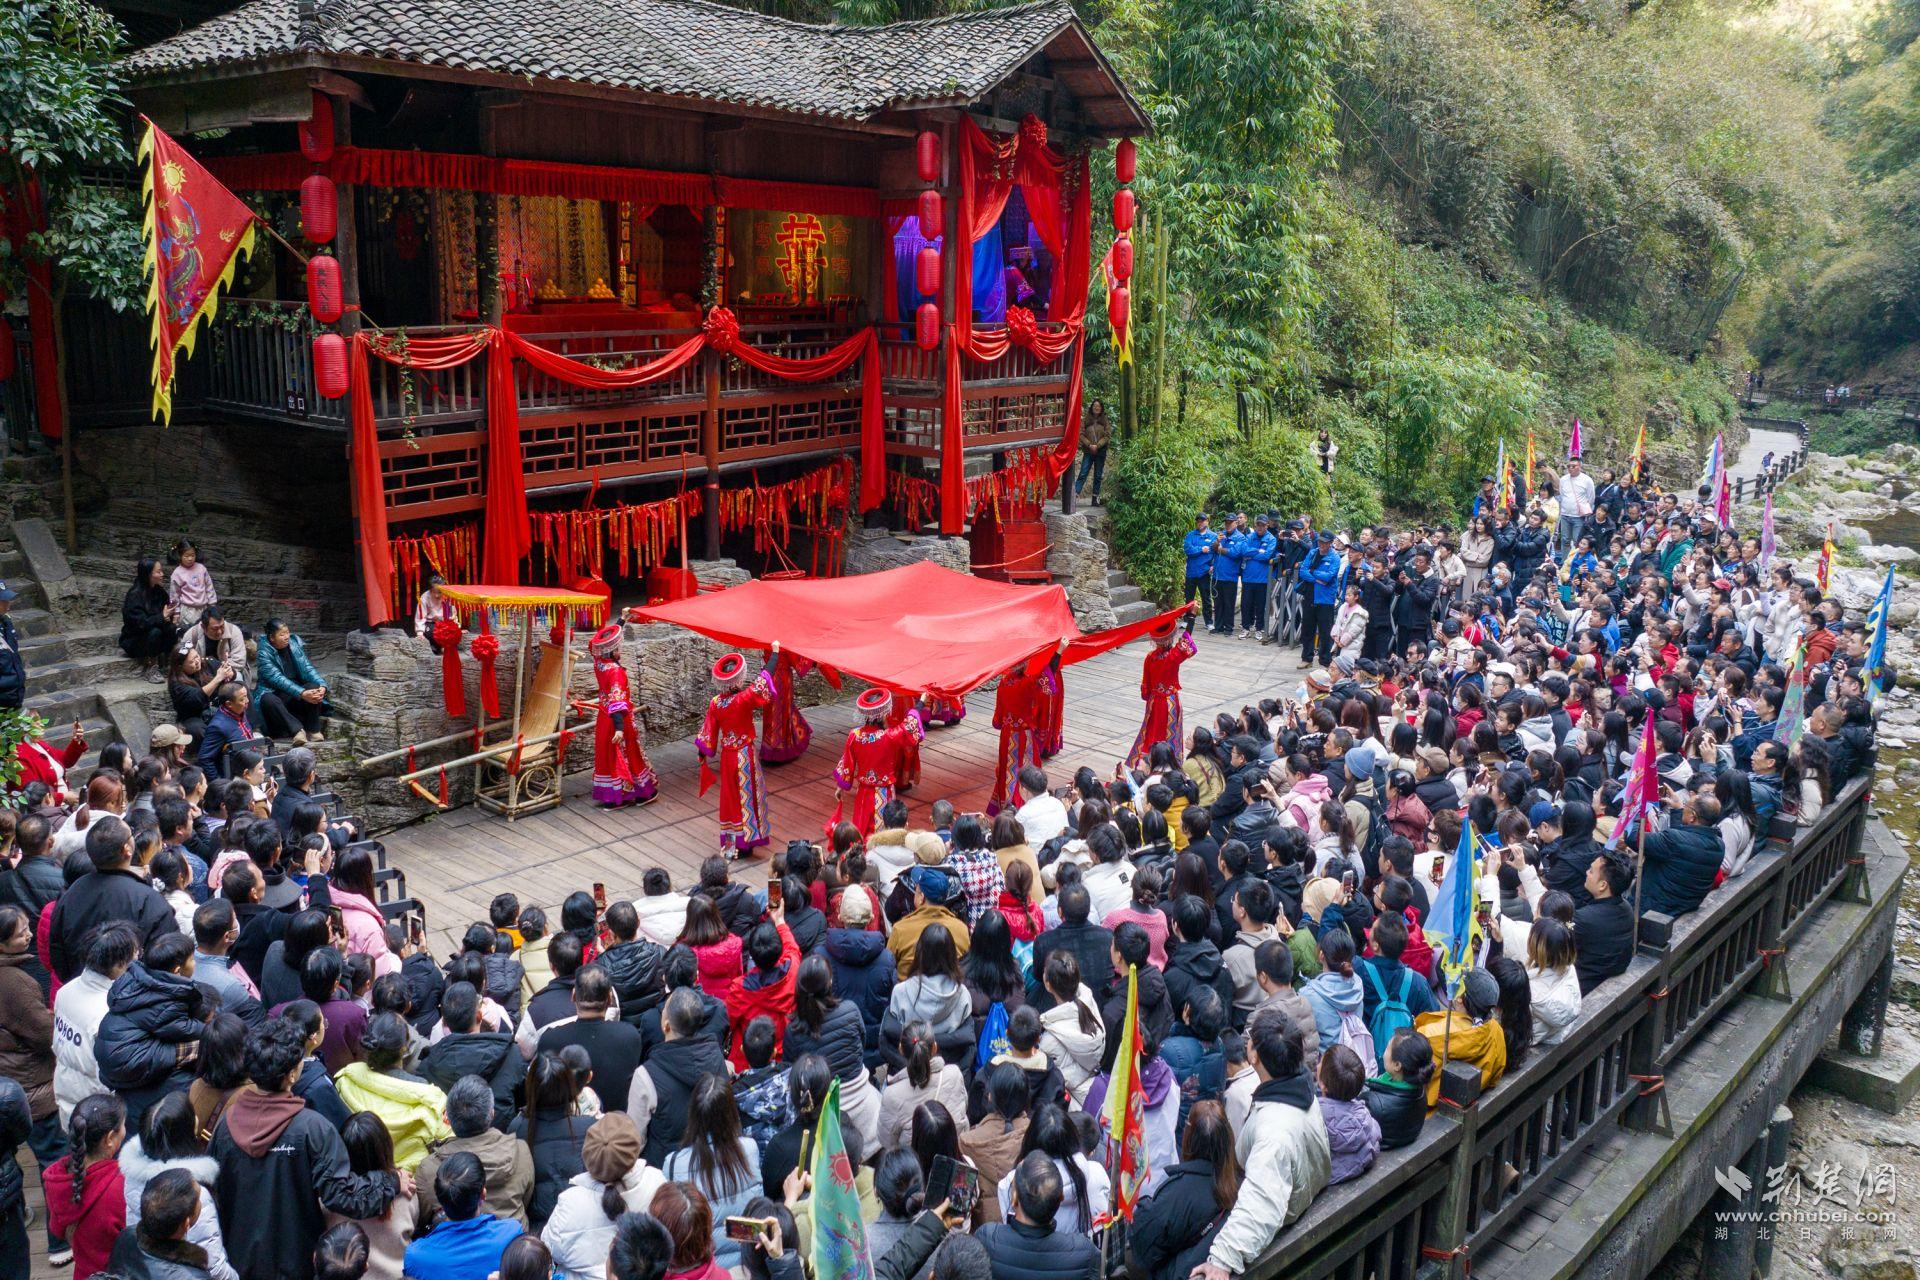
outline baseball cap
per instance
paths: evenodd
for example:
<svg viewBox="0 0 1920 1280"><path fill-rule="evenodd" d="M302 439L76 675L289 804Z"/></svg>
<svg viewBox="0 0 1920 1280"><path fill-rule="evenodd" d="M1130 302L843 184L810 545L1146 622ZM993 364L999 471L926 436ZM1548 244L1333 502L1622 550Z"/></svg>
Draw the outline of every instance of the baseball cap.
<svg viewBox="0 0 1920 1280"><path fill-rule="evenodd" d="M161 724L153 729L150 740L150 750L155 751L185 744L190 741L189 735L178 726L171 724Z"/></svg>
<svg viewBox="0 0 1920 1280"><path fill-rule="evenodd" d="M950 891L949 879L945 871L934 867L916 866L908 873L910 881L928 900L938 902L946 899Z"/></svg>

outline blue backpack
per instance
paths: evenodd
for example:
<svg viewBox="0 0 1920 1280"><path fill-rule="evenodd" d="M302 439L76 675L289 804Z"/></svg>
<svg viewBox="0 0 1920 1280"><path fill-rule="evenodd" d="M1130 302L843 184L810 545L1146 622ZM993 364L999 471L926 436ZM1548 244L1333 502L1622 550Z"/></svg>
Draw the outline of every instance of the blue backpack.
<svg viewBox="0 0 1920 1280"><path fill-rule="evenodd" d="M978 1042L974 1067L976 1073L984 1071L994 1058L1007 1052L1010 1047L1008 1040L1009 1015L1003 1002L995 1001L990 1005L984 1018Z"/></svg>
<svg viewBox="0 0 1920 1280"><path fill-rule="evenodd" d="M1415 975L1413 970L1405 968L1400 990L1397 996L1389 996L1375 966L1369 964L1362 966L1378 1003L1367 1024L1379 1056L1383 1059L1387 1047L1398 1030L1413 1027L1413 1020L1407 1002Z"/></svg>

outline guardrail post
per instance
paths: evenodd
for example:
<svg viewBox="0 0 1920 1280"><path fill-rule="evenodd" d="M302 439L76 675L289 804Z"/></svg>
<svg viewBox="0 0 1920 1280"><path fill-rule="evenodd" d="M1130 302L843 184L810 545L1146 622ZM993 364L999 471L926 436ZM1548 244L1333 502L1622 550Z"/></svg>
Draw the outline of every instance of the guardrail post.
<svg viewBox="0 0 1920 1280"><path fill-rule="evenodd" d="M1864 905L1871 903L1871 891L1868 882L1863 845L1867 814L1870 810L1872 799L1870 790L1848 823L1845 834L1845 874L1834 895L1840 900Z"/></svg>
<svg viewBox="0 0 1920 1280"><path fill-rule="evenodd" d="M1421 1247L1423 1260L1434 1265L1432 1270L1421 1269L1426 1280L1468 1280L1470 1270L1466 1245L1471 1205L1479 1112L1476 1104L1481 1092L1479 1069L1457 1062L1447 1062L1441 1068L1440 1102L1435 1114L1454 1118L1461 1127L1459 1140L1452 1152L1448 1185L1435 1221L1434 1241Z"/></svg>
<svg viewBox="0 0 1920 1280"><path fill-rule="evenodd" d="M1793 1114L1784 1104L1774 1111L1765 1136L1766 1155L1762 1186L1769 1190L1773 1189L1775 1177L1783 1176L1789 1161ZM1770 1273L1775 1240L1779 1227L1780 1195L1768 1198L1763 1191L1762 1200L1766 1217L1757 1228L1754 1255L1754 1269L1762 1276Z"/></svg>
<svg viewBox="0 0 1920 1280"><path fill-rule="evenodd" d="M1862 1057L1878 1057L1881 1051L1892 978L1893 953L1890 947L1867 981L1860 994L1842 1017L1841 1042L1848 1050Z"/></svg>
<svg viewBox="0 0 1920 1280"><path fill-rule="evenodd" d="M1787 895L1791 877L1789 865L1775 876L1762 918L1760 945L1763 968L1755 993L1767 999L1790 1001L1792 997L1788 972L1785 962L1786 951L1784 937L1787 909ZM1783 859L1791 860L1791 844L1789 840Z"/></svg>
<svg viewBox="0 0 1920 1280"><path fill-rule="evenodd" d="M1661 912L1649 912L1641 916L1639 954L1655 958L1653 981L1647 992L1649 1011L1631 1030L1628 1054L1629 1079L1638 1087L1639 1094L1622 1119L1629 1129L1672 1136L1661 1056L1667 1037L1672 960L1670 948L1673 919Z"/></svg>

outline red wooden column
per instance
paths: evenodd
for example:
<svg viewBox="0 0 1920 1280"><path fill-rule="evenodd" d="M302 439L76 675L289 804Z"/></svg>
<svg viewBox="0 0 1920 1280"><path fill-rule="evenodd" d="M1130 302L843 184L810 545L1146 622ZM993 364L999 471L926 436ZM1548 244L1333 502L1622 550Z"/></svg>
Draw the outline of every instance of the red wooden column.
<svg viewBox="0 0 1920 1280"><path fill-rule="evenodd" d="M970 316L963 317L955 315L957 270L961 269L961 258L966 257L965 269L971 270L971 256L959 227L958 173L955 151L959 136L957 126L950 122L942 124L942 175L940 189L943 201L941 312L943 321L941 346L939 350L941 420L941 441L948 432L964 433L964 399L958 400L961 421L947 421L945 412L955 325L970 322ZM939 524L941 533L963 529L964 515L946 512L943 502Z"/></svg>

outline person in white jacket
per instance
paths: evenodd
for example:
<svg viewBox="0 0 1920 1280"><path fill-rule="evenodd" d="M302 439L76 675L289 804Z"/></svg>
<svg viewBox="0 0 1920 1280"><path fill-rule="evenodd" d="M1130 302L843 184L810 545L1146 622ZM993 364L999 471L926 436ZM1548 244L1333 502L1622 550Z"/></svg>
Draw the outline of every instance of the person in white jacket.
<svg viewBox="0 0 1920 1280"><path fill-rule="evenodd" d="M108 1009L108 994L115 980L123 974L139 953L139 939L130 926L117 923L98 928L89 943L84 971L74 979L62 985L54 1000L54 1081L55 1095L63 1129L70 1121L73 1109L85 1098L105 1090L95 1055L95 1038Z"/></svg>
<svg viewBox="0 0 1920 1280"><path fill-rule="evenodd" d="M1054 1004L1041 1014L1042 1033L1039 1047L1060 1070L1064 1083L1076 1106L1084 1104L1092 1078L1099 1073L1106 1040L1105 1024L1090 989L1080 981L1078 958L1066 947L1049 952L1041 977Z"/></svg>
<svg viewBox="0 0 1920 1280"><path fill-rule="evenodd" d="M1535 1046L1542 1048L1560 1043L1580 1014L1582 998L1578 976L1575 969L1576 947L1572 928L1560 920L1549 917L1534 922L1528 934L1525 969L1529 982Z"/></svg>
<svg viewBox="0 0 1920 1280"><path fill-rule="evenodd" d="M185 1091L167 1094L146 1112L138 1134L127 1139L116 1159L125 1184L126 1219L131 1224L140 1218L142 1193L153 1178L171 1169L185 1169L199 1186L199 1214L187 1230L185 1239L207 1253L207 1270L214 1280L240 1280L237 1272L227 1258L216 1204L211 1192L219 1173L218 1163L206 1153L206 1141L199 1136L195 1113Z"/></svg>
<svg viewBox="0 0 1920 1280"><path fill-rule="evenodd" d="M604 1280L616 1221L622 1212L648 1212L657 1191L668 1183L664 1174L643 1161L640 1130L625 1112L610 1112L598 1119L588 1131L582 1147L583 1172L574 1176L560 1195L540 1237L551 1253L556 1280Z"/></svg>
<svg viewBox="0 0 1920 1280"><path fill-rule="evenodd" d="M1332 640L1337 656L1356 661L1361 655L1369 620L1369 612L1361 603L1361 591L1358 585L1348 585L1345 594L1345 599L1337 611L1333 627Z"/></svg>
<svg viewBox="0 0 1920 1280"><path fill-rule="evenodd" d="M689 894L672 889L669 875L664 868L652 867L643 874L643 896L633 900L632 904L638 914L641 935L663 947L672 947L686 927Z"/></svg>
<svg viewBox="0 0 1920 1280"><path fill-rule="evenodd" d="M1304 1069L1302 1046L1280 1019L1256 1015L1249 1032L1258 1079L1248 1120L1238 1134L1235 1150L1245 1174L1236 1202L1214 1238L1205 1263L1193 1272L1207 1280L1234 1280L1245 1273L1285 1226L1297 1219L1329 1181L1331 1169L1330 1141L1312 1081Z"/></svg>

